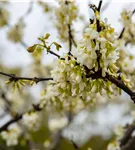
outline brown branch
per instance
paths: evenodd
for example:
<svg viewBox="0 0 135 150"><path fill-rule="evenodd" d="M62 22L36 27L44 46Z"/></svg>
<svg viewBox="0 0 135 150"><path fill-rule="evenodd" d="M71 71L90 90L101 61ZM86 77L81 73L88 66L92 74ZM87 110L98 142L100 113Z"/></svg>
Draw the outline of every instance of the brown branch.
<svg viewBox="0 0 135 150"><path fill-rule="evenodd" d="M125 30L125 28L123 28L118 38L119 39L121 39Z"/></svg>
<svg viewBox="0 0 135 150"><path fill-rule="evenodd" d="M99 11L97 12L100 12L102 4L102 2L104 1L100 0L97 10Z"/></svg>
<svg viewBox="0 0 135 150"><path fill-rule="evenodd" d="M127 144L127 143L130 139L132 134L135 129L135 127L134 123L130 125L129 125L123 137L120 141L120 147L122 147Z"/></svg>
<svg viewBox="0 0 135 150"><path fill-rule="evenodd" d="M68 30L69 40L69 50L68 54L71 55L72 45L73 43L76 48L77 46L77 45L73 37L71 28L71 24L66 25L68 26ZM66 0L65 3L67 6L69 4L68 0Z"/></svg>
<svg viewBox="0 0 135 150"><path fill-rule="evenodd" d="M135 92L134 92L127 86L126 86L124 82L115 77L111 75L107 74L106 75L105 77L102 77L102 71L100 68L98 71L94 73L89 75L88 73L86 76L87 78L96 79L100 78L104 80L108 80L113 83L118 87L128 94L130 96L134 103L135 103ZM87 72L89 72L88 70Z"/></svg>
<svg viewBox="0 0 135 150"><path fill-rule="evenodd" d="M62 58L61 57L61 56L50 50L50 51L47 52L59 58L60 59L64 59Z"/></svg>
<svg viewBox="0 0 135 150"><path fill-rule="evenodd" d="M42 81L46 81L53 80L53 78L41 78L33 77L35 78L24 77L20 77L13 74L9 74L2 72L0 72L1 75L5 76L10 77L11 82L12 81L25 80L33 81L37 83Z"/></svg>
<svg viewBox="0 0 135 150"><path fill-rule="evenodd" d="M135 137L131 137L133 138L130 138L128 143L120 149L123 150L135 150Z"/></svg>
<svg viewBox="0 0 135 150"><path fill-rule="evenodd" d="M105 78L103 79L107 79L113 83L118 87L124 91L130 96L134 103L135 103L135 92L134 92L123 83L122 81L111 75L107 74Z"/></svg>
<svg viewBox="0 0 135 150"><path fill-rule="evenodd" d="M70 55L71 54L72 46L72 37L71 30L71 26L72 25L68 24L68 28L69 40L69 50L68 54Z"/></svg>
<svg viewBox="0 0 135 150"><path fill-rule="evenodd" d="M75 150L79 150L80 149L78 145L72 140L71 141L73 146Z"/></svg>

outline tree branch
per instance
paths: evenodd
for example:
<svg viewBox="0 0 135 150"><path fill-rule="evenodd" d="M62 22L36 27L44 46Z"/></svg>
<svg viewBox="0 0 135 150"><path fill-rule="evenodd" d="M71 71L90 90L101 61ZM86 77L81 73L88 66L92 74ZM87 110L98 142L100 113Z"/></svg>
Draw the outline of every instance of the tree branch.
<svg viewBox="0 0 135 150"><path fill-rule="evenodd" d="M68 30L69 40L69 50L68 54L71 55L72 45L73 43L76 48L77 46L77 45L73 37L71 28L71 24L66 25L68 26ZM65 3L66 5L70 4L68 2L68 0L66 0Z"/></svg>
<svg viewBox="0 0 135 150"><path fill-rule="evenodd" d="M130 127L128 127L126 132L125 133L123 137L120 141L120 147L122 147L127 144L127 143L130 139L132 134L135 129L135 127L134 123L130 125L128 126Z"/></svg>
<svg viewBox="0 0 135 150"><path fill-rule="evenodd" d="M7 130L9 125L10 125L17 122L22 119L23 116L26 112L25 113L18 115L16 115L16 117L10 120L5 124L1 127L0 128L0 132ZM35 111L41 111L42 110L39 106L39 104L35 105L33 105L33 108L35 108L29 111L28 112L29 113Z"/></svg>
<svg viewBox="0 0 135 150"><path fill-rule="evenodd" d="M72 46L72 37L71 30L71 26L72 25L68 24L68 28L69 40L69 50L68 54L71 54Z"/></svg>
<svg viewBox="0 0 135 150"><path fill-rule="evenodd" d="M135 137L131 137L133 138L129 139L128 143L120 149L123 150L135 150Z"/></svg>
<svg viewBox="0 0 135 150"><path fill-rule="evenodd" d="M13 74L9 74L2 72L0 72L1 75L5 76L10 77L11 82L12 81L23 80L35 81L37 83L42 81L46 81L53 80L53 78L41 78L33 77L35 78L24 77L20 77Z"/></svg>
<svg viewBox="0 0 135 150"><path fill-rule="evenodd" d="M124 91L129 95L130 95L130 96L134 103L135 103L135 92L134 92L123 83L122 81L111 75L107 74L105 78L106 79L107 79L113 83L118 87Z"/></svg>
<svg viewBox="0 0 135 150"><path fill-rule="evenodd" d="M102 4L102 2L104 1L100 0L97 10L99 11L97 12L100 12Z"/></svg>

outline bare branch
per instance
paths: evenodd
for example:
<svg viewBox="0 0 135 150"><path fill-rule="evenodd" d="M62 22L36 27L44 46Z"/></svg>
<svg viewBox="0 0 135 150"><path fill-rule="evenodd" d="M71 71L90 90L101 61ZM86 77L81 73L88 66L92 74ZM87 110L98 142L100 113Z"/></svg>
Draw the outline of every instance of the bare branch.
<svg viewBox="0 0 135 150"><path fill-rule="evenodd" d="M104 1L100 0L97 10L99 11L97 12L100 12L102 4L102 2Z"/></svg>
<svg viewBox="0 0 135 150"><path fill-rule="evenodd" d="M11 82L12 81L23 80L35 81L37 83L42 81L46 81L53 80L53 78L41 78L33 77L35 78L24 77L20 77L13 74L9 74L2 72L0 72L0 74L5 76L10 77Z"/></svg>
<svg viewBox="0 0 135 150"><path fill-rule="evenodd" d="M130 125L129 125L123 137L120 141L120 146L122 147L127 144L127 143L130 139L132 134L135 129L135 127L134 123Z"/></svg>
<svg viewBox="0 0 135 150"><path fill-rule="evenodd" d="M68 26L68 30L69 40L69 50L68 54L72 55L71 54L72 46L73 43L76 48L77 46L77 45L73 37L71 28L71 24L66 25ZM68 1L66 0L65 3L67 5L68 5Z"/></svg>
<svg viewBox="0 0 135 150"><path fill-rule="evenodd" d="M32 12L33 8L33 6L34 2L32 0L29 4L29 6L26 12L25 13L20 19L22 19L22 20L26 18L24 17L26 17Z"/></svg>

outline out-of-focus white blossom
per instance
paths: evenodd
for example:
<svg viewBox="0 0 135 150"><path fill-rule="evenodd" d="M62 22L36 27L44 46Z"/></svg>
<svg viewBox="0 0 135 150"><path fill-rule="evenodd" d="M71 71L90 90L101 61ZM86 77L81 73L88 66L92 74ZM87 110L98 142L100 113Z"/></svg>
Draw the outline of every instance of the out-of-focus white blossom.
<svg viewBox="0 0 135 150"><path fill-rule="evenodd" d="M2 138L6 141L8 147L9 146L14 146L18 144L18 138L20 137L21 133L22 132L20 127L16 124L14 124L10 126L9 127L7 131L3 131L1 134Z"/></svg>
<svg viewBox="0 0 135 150"><path fill-rule="evenodd" d="M45 140L44 144L43 144L45 148L48 148L51 144L52 143L48 140Z"/></svg>
<svg viewBox="0 0 135 150"><path fill-rule="evenodd" d="M122 126L118 125L117 127L116 125L115 131L114 131L117 137L117 139L120 139L124 136L125 130Z"/></svg>
<svg viewBox="0 0 135 150"><path fill-rule="evenodd" d="M35 131L39 129L41 122L40 117L38 113L39 112L33 112L29 113L25 113L23 116L23 119L22 120L24 125L30 130L31 130Z"/></svg>
<svg viewBox="0 0 135 150"><path fill-rule="evenodd" d="M55 131L63 128L68 124L68 119L66 118L56 118L52 119L49 119L48 124L49 128L51 131Z"/></svg>
<svg viewBox="0 0 135 150"><path fill-rule="evenodd" d="M56 17L56 26L58 30L60 39L64 41L67 41L69 39L68 30L68 25L72 25L73 21L75 21L78 15L78 8L75 3L75 1L67 0L68 1L64 0L59 0L59 7L57 7L55 11Z"/></svg>
<svg viewBox="0 0 135 150"><path fill-rule="evenodd" d="M121 14L121 20L124 26L124 31L122 35L122 39L126 40L125 41L125 43L129 43L133 45L135 44L135 24L132 19L132 13L133 12L124 10Z"/></svg>
<svg viewBox="0 0 135 150"><path fill-rule="evenodd" d="M120 150L121 149L119 145L119 142L118 141L114 141L110 143L109 144L107 148L107 150Z"/></svg>
<svg viewBox="0 0 135 150"><path fill-rule="evenodd" d="M23 21L21 19L19 22L12 27L10 29L8 32L7 36L9 40L15 43L20 42L22 40L23 36L23 32L25 25Z"/></svg>
<svg viewBox="0 0 135 150"><path fill-rule="evenodd" d="M71 56L65 56L65 60L58 59L55 65L53 70L51 72L51 76L53 79L53 81L50 81L47 87L44 92L44 96L41 100L40 103L40 107L43 108L43 107L48 105L52 106L52 105L56 106L60 109L64 108L65 110L69 110L73 108L75 108L78 110L84 108L85 105L87 105L95 99L96 99L97 94L99 93L102 95L105 91L109 96L115 93L118 93L118 89L115 85L108 81L104 82L104 80L100 79L101 78L97 79L86 78L86 75L85 68L76 62L75 58Z"/></svg>
<svg viewBox="0 0 135 150"><path fill-rule="evenodd" d="M9 12L4 8L0 7L0 19L1 17L0 22L0 28L3 27L8 24L9 14Z"/></svg>
<svg viewBox="0 0 135 150"><path fill-rule="evenodd" d="M30 103L31 105L31 101L29 98L29 102L27 97L31 95L26 95L29 93L26 93L23 91L22 90L20 94L19 91L16 91L12 93L11 92L7 93L7 98L9 102L11 105L10 107L12 111L18 114L20 114L27 111L29 107Z"/></svg>

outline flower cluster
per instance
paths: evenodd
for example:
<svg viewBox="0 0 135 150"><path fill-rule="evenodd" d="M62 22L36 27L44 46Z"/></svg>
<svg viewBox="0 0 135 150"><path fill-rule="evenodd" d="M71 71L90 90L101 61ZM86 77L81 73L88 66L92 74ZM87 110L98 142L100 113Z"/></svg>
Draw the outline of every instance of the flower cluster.
<svg viewBox="0 0 135 150"><path fill-rule="evenodd" d="M74 1L68 0L64 1L66 0L60 0L59 3L59 7L57 7L55 11L56 17L56 26L58 30L59 34L61 40L66 41L68 40L68 25L72 25L73 24L73 20L74 22L77 18L78 14L78 9Z"/></svg>
<svg viewBox="0 0 135 150"><path fill-rule="evenodd" d="M116 125L115 132L116 137L119 141L124 135L125 131L124 127L121 126L121 125L118 125L117 127Z"/></svg>
<svg viewBox="0 0 135 150"><path fill-rule="evenodd" d="M97 30L97 25L96 20L94 23L89 26L90 27L86 29L82 39L79 43L78 46L77 50L74 50L73 52L74 56L78 59L76 60L83 65L87 66L89 69L93 69L96 71L100 68L102 68L102 76L106 76L106 72L115 73L117 69L115 65L116 62L118 58L119 53L118 52L117 34L115 33L113 28L112 28L107 24L101 21L100 22L101 30L99 33Z"/></svg>
<svg viewBox="0 0 135 150"><path fill-rule="evenodd" d="M40 117L38 113L39 112L30 112L32 113L27 113L23 115L23 119L22 120L24 125L30 130L31 130L35 131L39 129L41 120L40 121Z"/></svg>
<svg viewBox="0 0 135 150"><path fill-rule="evenodd" d="M71 99L74 98L79 97L84 95L85 97L85 93L83 92L86 92L85 88L88 80L86 79L85 74L83 67L82 67L78 64L76 64L76 60L74 58L67 55L64 59L65 60L59 59L58 58L56 65L52 71L51 70L51 75L53 79L53 81L51 81L46 90L45 99L52 100L49 102L55 102L53 103L59 102L63 102L65 101L70 103ZM43 106L45 102L46 101L42 101L41 104Z"/></svg>
<svg viewBox="0 0 135 150"><path fill-rule="evenodd" d="M0 28L8 24L9 14L9 12L5 9L1 7L0 8L0 19L1 17L0 22Z"/></svg>
<svg viewBox="0 0 135 150"><path fill-rule="evenodd" d="M121 149L119 145L119 142L115 141L114 141L110 143L109 144L107 148L107 150L120 150Z"/></svg>
<svg viewBox="0 0 135 150"><path fill-rule="evenodd" d="M23 113L28 110L28 107L29 109L31 103L31 99L28 100L28 98L30 95L23 90L20 91L22 92L17 91L11 92L13 93L9 92L7 95L8 102L10 105L10 109L11 109L13 114L15 113L19 114Z"/></svg>
<svg viewBox="0 0 135 150"><path fill-rule="evenodd" d="M10 29L8 32L8 36L7 34L9 40L15 43L17 43L21 41L23 37L23 32L25 25L22 20L18 20L20 21L12 27Z"/></svg>
<svg viewBox="0 0 135 150"><path fill-rule="evenodd" d="M7 146L14 146L18 144L18 139L21 135L21 131L22 132L20 128L17 124L15 124L11 126L10 125L7 131L3 131L1 134L2 137L5 141L6 139Z"/></svg>
<svg viewBox="0 0 135 150"><path fill-rule="evenodd" d="M68 123L68 122L67 118L58 118L60 119L55 118L54 119L50 119L48 123L49 129L52 131L56 131L65 127Z"/></svg>
<svg viewBox="0 0 135 150"><path fill-rule="evenodd" d="M121 18L122 16L121 20L124 26L124 31L122 37L125 41L125 44L129 43L134 45L135 43L135 24L132 20L132 13L133 12L124 10L121 14Z"/></svg>
<svg viewBox="0 0 135 150"><path fill-rule="evenodd" d="M54 80L50 82L46 89L44 98L41 100L40 105L42 107L46 106L48 104L52 105L53 102L54 106L64 107L65 111L66 110L70 107L76 108L76 107L81 109L89 103L96 98L97 93L103 94L106 90L107 95L109 95L113 94L118 91L117 87L110 82L109 81L105 81L99 78L100 79L95 79L87 78L86 75L85 67L77 63L76 59L74 57L66 55L64 59L58 59L56 65L54 68L51 72L51 76Z"/></svg>

